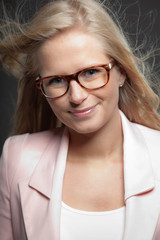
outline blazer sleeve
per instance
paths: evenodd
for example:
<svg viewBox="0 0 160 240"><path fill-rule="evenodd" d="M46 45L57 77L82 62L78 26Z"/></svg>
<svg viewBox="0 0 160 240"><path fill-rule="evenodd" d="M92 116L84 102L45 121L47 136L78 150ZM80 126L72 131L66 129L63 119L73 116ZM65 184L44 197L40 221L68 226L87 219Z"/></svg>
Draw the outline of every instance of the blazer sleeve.
<svg viewBox="0 0 160 240"><path fill-rule="evenodd" d="M8 181L8 174L7 170L8 166L7 160L9 145L10 138L9 140L8 138L4 145L2 155L0 161L0 239L5 240L13 240L13 236L12 225L11 217L10 200L10 191Z"/></svg>

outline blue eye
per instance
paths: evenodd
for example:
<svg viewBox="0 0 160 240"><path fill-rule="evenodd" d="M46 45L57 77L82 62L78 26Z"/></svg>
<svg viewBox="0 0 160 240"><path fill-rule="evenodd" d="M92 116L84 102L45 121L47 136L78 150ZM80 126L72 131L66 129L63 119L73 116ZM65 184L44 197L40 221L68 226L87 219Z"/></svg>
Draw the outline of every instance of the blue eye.
<svg viewBox="0 0 160 240"><path fill-rule="evenodd" d="M46 85L44 86L51 87L49 86L54 87L64 86L66 84L66 80L64 78L60 77L56 76L58 77L48 78L47 78L43 81L43 85L44 84Z"/></svg>
<svg viewBox="0 0 160 240"><path fill-rule="evenodd" d="M81 73L81 77L82 76L86 78L94 77L98 75L97 74L101 71L100 70L95 68L90 68L92 69L88 69L82 72L84 73Z"/></svg>

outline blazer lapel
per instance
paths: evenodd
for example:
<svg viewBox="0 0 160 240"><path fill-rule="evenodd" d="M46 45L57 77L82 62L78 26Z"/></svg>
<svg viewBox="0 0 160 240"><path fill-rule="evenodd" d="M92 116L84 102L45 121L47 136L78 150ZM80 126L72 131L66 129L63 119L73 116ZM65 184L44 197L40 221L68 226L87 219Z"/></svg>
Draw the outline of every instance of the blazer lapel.
<svg viewBox="0 0 160 240"><path fill-rule="evenodd" d="M143 136L138 127L134 124L129 122L125 116L121 112L122 123L124 138L124 174L125 190L126 212L125 227L124 236L124 240L151 240L153 237L157 222L159 213L160 205L158 201L160 197L160 189L155 181L152 169L151 161L149 152Z"/></svg>
<svg viewBox="0 0 160 240"><path fill-rule="evenodd" d="M60 218L61 200L63 177L64 173L68 148L68 135L66 127L62 133L58 135L56 140L56 136L53 136L53 140L49 144L38 163L30 179L26 179L26 180L19 183L21 202L24 221L28 240L34 240L36 239L41 240L48 239L59 240L60 225Z"/></svg>
<svg viewBox="0 0 160 240"><path fill-rule="evenodd" d="M124 240L152 240L150 239L157 240L153 238L153 237L156 227L159 215L160 205L159 201L160 197L160 188L155 186L155 188L148 192L130 197L126 202L126 216L125 225Z"/></svg>

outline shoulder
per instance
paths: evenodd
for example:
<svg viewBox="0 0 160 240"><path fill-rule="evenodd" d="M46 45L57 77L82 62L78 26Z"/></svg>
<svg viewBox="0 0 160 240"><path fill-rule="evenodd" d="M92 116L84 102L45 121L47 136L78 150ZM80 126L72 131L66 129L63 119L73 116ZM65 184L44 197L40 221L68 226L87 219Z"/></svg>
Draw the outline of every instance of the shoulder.
<svg viewBox="0 0 160 240"><path fill-rule="evenodd" d="M60 140L63 130L63 128L58 128L56 129L40 132L30 134L28 133L25 134L12 136L8 138L4 144L3 151L7 151L7 154L11 154L13 156L18 154L22 151L30 151L34 150L35 153L35 151L42 152L48 143L49 143L52 139L53 143L59 140Z"/></svg>
<svg viewBox="0 0 160 240"><path fill-rule="evenodd" d="M129 132L130 133L130 137L134 137L135 139L135 143L137 142L138 145L138 141L143 141L145 145L146 144L149 149L155 149L158 151L160 151L160 131L158 130L153 129L137 123L133 122L130 121L124 113L120 111L122 122L124 133L124 134Z"/></svg>
<svg viewBox="0 0 160 240"><path fill-rule="evenodd" d="M151 142L151 137L155 140L160 140L160 131L158 130L152 129L148 127L138 124L136 124L132 123L135 125L136 125L136 126L140 131L143 135L145 138L146 136L147 141L150 140Z"/></svg>
<svg viewBox="0 0 160 240"><path fill-rule="evenodd" d="M51 143L56 147L60 140L63 133L63 128L58 128L50 131L47 131L30 134L25 134L14 136L9 137L6 141L4 145L0 163L1 167L6 173L8 176L8 181L12 182L13 179L15 174L18 174L18 172L26 177L32 173L32 172L39 160L41 156L49 144ZM26 176L25 175L26 172Z"/></svg>
<svg viewBox="0 0 160 240"><path fill-rule="evenodd" d="M133 124L140 132L143 136L146 143L149 148L152 148L153 146L154 149L157 148L159 149L156 149L160 151L160 131L158 130L152 129L145 126L138 124L134 124L133 122Z"/></svg>
<svg viewBox="0 0 160 240"><path fill-rule="evenodd" d="M45 131L29 134L31 133L28 133L19 135L11 136L5 141L13 146L23 146L25 149L25 144L27 144L26 146L28 147L30 144L30 147L34 145L34 147L38 146L37 147L48 143L49 140L54 139L56 140L59 136L60 137L63 130L63 128L58 128L56 129Z"/></svg>
<svg viewBox="0 0 160 240"><path fill-rule="evenodd" d="M148 151L150 157L153 170L154 174L156 178L156 179L160 181L160 131L149 128L138 124L134 124L136 128L138 128L140 132L143 136L144 141L147 147Z"/></svg>

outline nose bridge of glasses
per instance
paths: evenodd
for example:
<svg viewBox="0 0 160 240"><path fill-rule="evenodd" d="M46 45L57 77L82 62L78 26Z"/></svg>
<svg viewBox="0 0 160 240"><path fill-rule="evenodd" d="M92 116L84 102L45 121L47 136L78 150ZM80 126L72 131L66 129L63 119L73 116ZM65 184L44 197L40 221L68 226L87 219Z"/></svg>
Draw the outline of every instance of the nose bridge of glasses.
<svg viewBox="0 0 160 240"><path fill-rule="evenodd" d="M71 80L76 80L74 81L79 82L78 77L79 71L78 73L70 74L71 75L66 75L65 78L66 79L69 84Z"/></svg>

